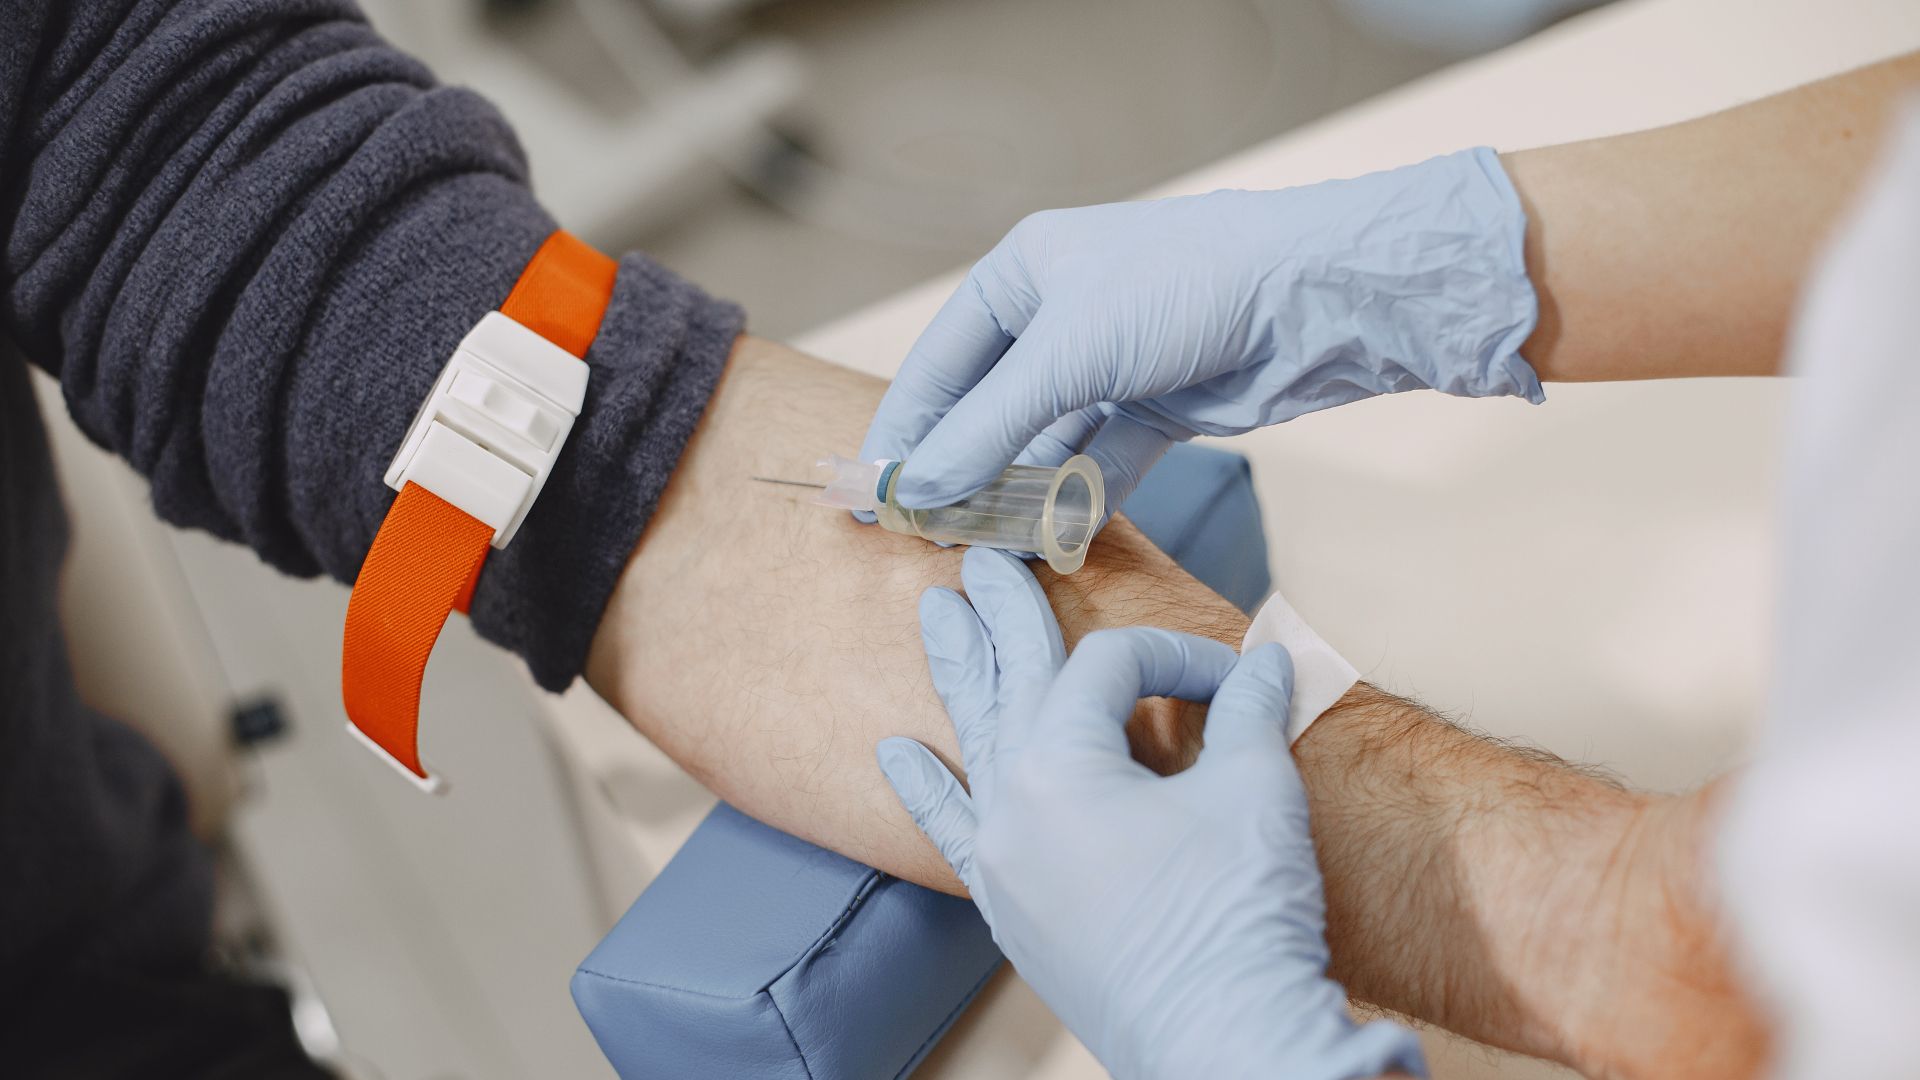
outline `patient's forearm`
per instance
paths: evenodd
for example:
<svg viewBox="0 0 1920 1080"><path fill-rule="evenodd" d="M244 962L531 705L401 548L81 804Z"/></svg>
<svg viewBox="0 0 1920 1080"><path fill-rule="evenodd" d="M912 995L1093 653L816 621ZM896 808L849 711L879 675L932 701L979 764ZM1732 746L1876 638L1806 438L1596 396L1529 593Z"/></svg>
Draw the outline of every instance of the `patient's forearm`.
<svg viewBox="0 0 1920 1080"><path fill-rule="evenodd" d="M856 523L845 513L810 505L805 490L758 483L751 476L807 479L818 455L853 452L884 387L883 382L756 339L742 339L670 486L620 582L588 659L591 685L687 770L741 809L773 825L901 876L957 892L948 867L907 818L874 763L873 745L889 734L915 736L958 765L951 728L931 687L918 630L919 593L935 583L958 588L960 552ZM1065 579L1039 568L1069 642L1094 627L1146 623L1183 627L1237 645L1246 617L1173 564L1125 521L1118 521L1095 543L1085 568ZM1164 770L1180 767L1194 746L1200 710L1160 703L1136 721L1136 753Z"/></svg>
<svg viewBox="0 0 1920 1080"><path fill-rule="evenodd" d="M1574 1065L1590 1076L1752 1076L1765 1053L1765 1033L1729 975L1707 889L1702 855L1712 803L1707 792L1679 798L1635 794L1541 753L1510 747L1463 731L1421 707L1360 684L1303 735L1294 750L1309 791L1316 849L1324 871L1333 975L1357 997L1495 1045Z"/></svg>
<svg viewBox="0 0 1920 1080"><path fill-rule="evenodd" d="M1502 155L1528 212L1527 265L1541 298L1540 324L1521 351L1544 380L1578 381L1771 373L1777 370L1796 297L1815 253L1855 191L1876 152L1883 123L1904 94L1920 86L1920 54L1912 54L1692 121L1638 133Z"/></svg>

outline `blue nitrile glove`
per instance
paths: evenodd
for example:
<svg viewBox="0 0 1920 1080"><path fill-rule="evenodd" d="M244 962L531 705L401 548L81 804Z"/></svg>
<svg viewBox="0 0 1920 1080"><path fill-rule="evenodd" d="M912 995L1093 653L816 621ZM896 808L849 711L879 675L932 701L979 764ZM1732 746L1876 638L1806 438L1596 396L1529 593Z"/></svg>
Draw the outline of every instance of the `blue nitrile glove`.
<svg viewBox="0 0 1920 1080"><path fill-rule="evenodd" d="M901 801L968 888L1002 949L1045 1002L1115 1075L1122 1078L1252 1077L1320 1080L1377 1076L1392 1069L1425 1075L1414 1034L1391 1022L1352 1023L1341 988L1325 976L1324 901L1309 831L1307 799L1284 733L1293 667L1278 644L1241 656L1218 642L1159 629L1135 628L1090 633L1066 662L1060 632L1037 581L1018 558L974 547L962 563L968 600L947 589L930 589L921 600L922 629L932 675L956 730L972 793L922 744L902 737L881 741L877 758ZM1151 694L1210 701L1204 748L1192 769L1163 779L1131 759L1125 728L1138 698Z"/></svg>
<svg viewBox="0 0 1920 1080"><path fill-rule="evenodd" d="M1494 152L1483 147L1359 178L1275 191L1226 190L1198 196L1043 212L1021 222L970 273L911 349L867 432L860 458L903 460L896 496L909 509L945 505L967 496L1014 461L1055 466L1076 451L1092 455L1105 473L1109 506L1120 504L1173 440L1238 433L1378 394L1428 387L1458 395L1543 397L1537 376L1517 352L1536 324L1537 304L1524 264L1525 213Z"/></svg>

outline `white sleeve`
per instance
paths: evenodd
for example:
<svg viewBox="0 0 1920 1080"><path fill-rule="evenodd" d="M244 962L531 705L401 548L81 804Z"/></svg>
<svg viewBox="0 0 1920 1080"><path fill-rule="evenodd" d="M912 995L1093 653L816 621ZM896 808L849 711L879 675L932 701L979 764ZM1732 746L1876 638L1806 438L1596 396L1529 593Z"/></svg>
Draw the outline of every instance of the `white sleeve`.
<svg viewBox="0 0 1920 1080"><path fill-rule="evenodd" d="M1821 262L1795 328L1792 355L1799 382L1789 426L1782 505L1783 571L1773 702L1758 760L1733 790L1718 850L1720 884L1741 959L1775 1023L1778 1076L1862 1080L1920 1075L1920 421L1920 113L1917 102L1893 125L1878 179Z"/></svg>
<svg viewBox="0 0 1920 1080"><path fill-rule="evenodd" d="M1769 756L1743 778L1732 803L1721 846L1723 900L1734 918L1745 974L1775 1018L1775 1076L1797 1080L1874 1080L1920 1076L1920 833L1920 782L1920 717L1907 715L1899 723L1864 725L1808 754Z"/></svg>

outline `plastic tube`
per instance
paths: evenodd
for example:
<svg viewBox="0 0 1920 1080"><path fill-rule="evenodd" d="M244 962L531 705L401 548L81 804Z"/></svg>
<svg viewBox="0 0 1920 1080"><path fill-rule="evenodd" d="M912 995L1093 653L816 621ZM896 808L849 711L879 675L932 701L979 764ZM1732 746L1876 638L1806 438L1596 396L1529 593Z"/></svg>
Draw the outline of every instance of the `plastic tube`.
<svg viewBox="0 0 1920 1080"><path fill-rule="evenodd" d="M899 462L881 461L870 465L835 456L819 463L833 473L818 501L826 505L873 511L880 524L891 531L942 543L983 546L1040 555L1055 572L1068 575L1081 567L1105 511L1104 480L1097 465L1086 455L1075 455L1058 468L1012 465L978 492L952 505L926 509L911 509L900 506L895 497Z"/></svg>

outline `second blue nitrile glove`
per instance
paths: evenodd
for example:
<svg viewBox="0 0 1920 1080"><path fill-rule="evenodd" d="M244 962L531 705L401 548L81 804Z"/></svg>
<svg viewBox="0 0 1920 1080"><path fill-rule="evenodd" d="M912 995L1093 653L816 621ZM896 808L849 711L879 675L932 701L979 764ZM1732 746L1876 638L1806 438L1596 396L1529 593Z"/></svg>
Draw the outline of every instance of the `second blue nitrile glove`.
<svg viewBox="0 0 1920 1080"><path fill-rule="evenodd" d="M1173 440L1243 432L1365 397L1424 387L1472 397L1510 395L1542 400L1538 378L1518 351L1535 326L1538 305L1523 260L1526 214L1494 151L1482 147L1359 178L1275 191L1220 191L1198 196L1043 212L1021 222L971 272L912 348L871 423L860 457L904 460L897 493L902 505L921 509L963 499L1015 460L1054 466L1077 451L1091 455L1104 471L1111 504L1120 503Z"/></svg>
<svg viewBox="0 0 1920 1080"><path fill-rule="evenodd" d="M1296 1080L1360 1080L1392 1071L1425 1075L1414 1034L1390 1022L1352 1023L1341 988L1327 977L1323 895L1309 828L1307 795L1290 753L1285 726L1293 672L1285 649L1270 643L1243 656L1213 640L1144 626L1094 632L1067 659L1057 623L1033 574L1007 553L974 548L962 562L967 597L936 588L922 596L922 630L934 684L950 714L971 786L970 793L926 746L898 737L879 744L878 761L903 804L969 889L1004 953L1048 1005L1120 1080L1286 1077ZM1125 728L1139 698L1150 694L1210 701L1200 756L1187 772L1162 778L1131 759Z"/></svg>

